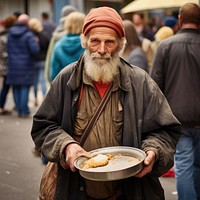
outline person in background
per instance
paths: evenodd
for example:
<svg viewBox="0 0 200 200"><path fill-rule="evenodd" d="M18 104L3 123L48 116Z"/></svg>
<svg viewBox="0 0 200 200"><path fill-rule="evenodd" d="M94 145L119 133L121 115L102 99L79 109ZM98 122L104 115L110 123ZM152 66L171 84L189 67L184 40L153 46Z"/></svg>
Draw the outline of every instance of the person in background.
<svg viewBox="0 0 200 200"><path fill-rule="evenodd" d="M61 11L61 17L58 25L53 33L53 37L51 38L49 46L47 52L45 63L45 76L47 81L51 82L50 75L50 64L51 60L52 52L54 48L55 43L64 35L66 34L64 30L64 21L65 17L71 13L72 12L77 11L77 10L74 6L68 5L67 5L63 7Z"/></svg>
<svg viewBox="0 0 200 200"><path fill-rule="evenodd" d="M29 16L25 14L21 14L18 18L16 23L9 29L8 34L7 48L8 58L8 63L7 84L13 85L13 91L14 99L16 107L19 117L29 117L30 111L28 104L29 98L29 93L30 87L34 84L35 80L34 56L38 54L39 50L39 45L33 33L28 26Z"/></svg>
<svg viewBox="0 0 200 200"><path fill-rule="evenodd" d="M51 82L63 68L69 64L75 61L77 61L81 54L83 53L84 49L81 44L80 35L82 32L82 27L84 22L85 14L77 11L70 13L65 19L64 25L64 29L66 33L55 45L52 55L50 67L50 76Z"/></svg>
<svg viewBox="0 0 200 200"><path fill-rule="evenodd" d="M42 90L43 98L45 97L47 90L46 81L44 76L44 72L45 60L48 47L50 39L44 30L41 22L36 18L31 18L28 23L29 28L33 31L36 37L38 38L40 49L39 53L35 56L35 69L36 71L34 88L35 102L35 106L39 105L38 104L38 87L40 84Z"/></svg>
<svg viewBox="0 0 200 200"><path fill-rule="evenodd" d="M0 33L4 31L5 30L4 21L5 20L0 20Z"/></svg>
<svg viewBox="0 0 200 200"><path fill-rule="evenodd" d="M145 70L146 72L148 68L148 67L146 55L142 49L142 44L140 39L137 33L133 24L130 20L124 20L123 22L125 30L125 34L126 42L125 46L120 55L123 58L128 62Z"/></svg>
<svg viewBox="0 0 200 200"><path fill-rule="evenodd" d="M138 36L142 36L141 37L149 39L151 41L155 40L154 39L154 33L151 29L147 28L147 27L144 20L144 14L142 13L133 13L132 18L133 24L134 24L138 34L140 35Z"/></svg>
<svg viewBox="0 0 200 200"><path fill-rule="evenodd" d="M41 15L41 23L42 21L43 30L47 35L49 40L50 40L52 36L54 31L56 28L56 24L52 21L49 19L49 14L46 12L42 12Z"/></svg>
<svg viewBox="0 0 200 200"><path fill-rule="evenodd" d="M176 18L173 16L168 16L164 18L164 26L170 27L173 31L175 35L178 31L179 29L179 27L178 23L177 18Z"/></svg>
<svg viewBox="0 0 200 200"><path fill-rule="evenodd" d="M144 70L131 65L119 57L120 52L124 46L125 40L125 33L122 19L118 13L111 7L100 7L91 10L85 18L81 38L82 44L85 49L84 53L77 62L72 63L61 71L51 84L51 86L43 102L34 116L31 132L32 137L38 150L50 161L56 163L58 167L56 181L56 191L54 195L54 200L59 200L86 199L88 200L101 199L145 200L154 199L164 200L164 191L159 181L159 177L173 166L173 159L176 144L181 133L181 125L172 113L167 101L157 85ZM82 178L74 166L74 162L77 157L97 148L110 147L112 146L128 146L142 149L146 154L143 169L137 175L117 181L93 181ZM105 107L82 146L79 145L81 136L88 123L105 94L110 90L111 94Z"/></svg>
<svg viewBox="0 0 200 200"><path fill-rule="evenodd" d="M20 11L16 11L12 14L17 18L23 13Z"/></svg>
<svg viewBox="0 0 200 200"><path fill-rule="evenodd" d="M200 199L200 86L200 61L199 57L200 47L200 6L193 3L187 3L182 6L179 11L178 21L180 29L176 34L164 40L159 44L150 76L156 81L166 97L171 107L174 114L182 124L183 128L183 132L176 147L175 162L175 173L178 195L178 199L185 200L193 199L195 200Z"/></svg>
<svg viewBox="0 0 200 200"><path fill-rule="evenodd" d="M16 17L13 15L11 15L7 17L3 21L4 30L0 32L0 76L4 77L3 78L3 84L0 93L0 114L9 114L12 112L6 109L5 108L6 100L10 87L9 83L8 85L7 82L7 73L8 69L7 62L8 55L7 50L7 46L6 48L7 43L8 31L13 25L16 21Z"/></svg>
<svg viewBox="0 0 200 200"><path fill-rule="evenodd" d="M149 39L139 36L140 39L142 44L142 48L146 56L148 65L148 71L147 69L148 73L151 69L153 60L153 55L154 57L153 52L152 45L152 41L149 40Z"/></svg>
<svg viewBox="0 0 200 200"><path fill-rule="evenodd" d="M157 48L160 42L165 39L172 36L173 35L174 35L173 29L167 26L164 26L160 28L156 33L154 37L155 37L155 39L151 44L151 48L153 52L153 57L154 59L157 49Z"/></svg>

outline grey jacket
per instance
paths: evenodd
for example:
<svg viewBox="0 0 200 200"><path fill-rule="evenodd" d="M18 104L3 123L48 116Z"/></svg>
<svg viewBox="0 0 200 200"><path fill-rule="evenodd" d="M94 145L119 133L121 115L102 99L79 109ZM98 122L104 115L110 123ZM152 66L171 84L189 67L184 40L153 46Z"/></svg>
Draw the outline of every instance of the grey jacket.
<svg viewBox="0 0 200 200"><path fill-rule="evenodd" d="M196 29L182 29L175 35L163 41L159 44L153 65L152 70L150 73L151 77L155 80L163 92L167 99L169 103L174 114L182 124L183 126L187 127L191 127L200 126L200 52L200 30Z"/></svg>
<svg viewBox="0 0 200 200"><path fill-rule="evenodd" d="M173 157L176 145L181 132L180 124L173 114L164 96L157 85L146 72L139 68L131 66L123 60L121 60L120 72L121 82L121 100L124 110L123 139L121 145L140 148L145 151L152 150L156 152L157 160L151 173L140 179L133 177L122 180L122 187L127 199L142 200L164 200L164 191L158 179L158 177L169 170L173 165ZM67 144L74 140L72 138L74 127L75 119L77 111L77 106L82 80L82 72L84 65L82 57L78 62L73 63L66 67L61 72L52 83L51 87L45 99L33 119L33 124L31 134L37 148L40 151L52 162L59 162L64 161L64 157L63 152ZM65 170L59 165L57 181L56 195L55 199L60 200L84 199L85 195L84 182L81 178L78 172L74 173L69 170Z"/></svg>

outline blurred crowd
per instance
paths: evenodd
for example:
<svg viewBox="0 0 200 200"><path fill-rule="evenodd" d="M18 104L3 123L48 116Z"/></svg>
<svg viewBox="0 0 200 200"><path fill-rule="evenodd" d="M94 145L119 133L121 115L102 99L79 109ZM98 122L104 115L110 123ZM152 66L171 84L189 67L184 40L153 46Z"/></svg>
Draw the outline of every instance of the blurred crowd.
<svg viewBox="0 0 200 200"><path fill-rule="evenodd" d="M79 11L71 5L63 6L61 11L59 24L57 26L49 17L49 13L42 11L40 18L33 18L25 13L15 12L4 19L0 19L0 74L2 81L0 92L0 114L4 115L10 114L16 110L19 117L29 117L31 113L29 106L29 97L30 89L33 88L34 96L34 105L38 106L42 100L38 101L38 88L41 88L43 99L48 91L48 85L63 68L69 64L77 60L84 50L81 45L80 37L85 14ZM132 20L128 19L124 19L124 24L126 31L126 35L127 45L121 53L123 58L132 64L142 68L149 73L151 68L153 59L158 45L160 41L175 34L178 30L177 18L172 15L164 17L158 25L155 19L148 19L147 23L142 13L133 13ZM11 90L13 95L14 108L6 109L6 101L9 90Z"/></svg>
<svg viewBox="0 0 200 200"><path fill-rule="evenodd" d="M181 153L185 151L185 146L187 146L190 152L187 157L194 159L191 161L186 159L185 164L194 163L195 158L193 145L195 141L189 141L192 143L189 147L187 140L190 135L198 137L194 140L199 142L199 130L200 125L198 120L199 114L198 110L199 88L199 64L198 55L199 51L195 50L200 47L199 38L200 21L199 8L191 7L187 6L183 12L183 19L168 13L159 23L154 18L146 20L143 13L132 13L132 18L123 20L125 32L126 43L120 54L121 58L133 65L141 68L147 72L157 83L168 100L173 111L185 128L176 152L176 163L179 169L181 169L183 157ZM42 94L43 99L48 91L48 86L63 68L72 63L78 60L85 50L82 46L80 38L85 17L85 13L80 12L73 6L67 5L62 8L58 25L49 19L49 13L43 11L40 18L34 18L24 13L16 12L0 20L0 74L2 81L0 92L0 115L7 115L16 112L19 117L26 118L30 116L31 112L29 105L29 96L31 88L33 88L34 94L34 105L37 106L42 102L38 100L38 92L40 87ZM14 108L6 109L6 100L11 89L14 104ZM180 177L185 176L179 171L178 184L185 183ZM47 160L43 157L43 161L46 165ZM182 186L180 186L179 192L181 195ZM189 190L188 194L196 192ZM195 154L199 156L199 149ZM178 69L182 65L184 69ZM196 13L191 10L197 9ZM165 40L170 37L172 40ZM193 181L194 176L189 180ZM192 170L188 169L189 173ZM199 167L199 160L197 163ZM197 175L198 182L199 178Z"/></svg>

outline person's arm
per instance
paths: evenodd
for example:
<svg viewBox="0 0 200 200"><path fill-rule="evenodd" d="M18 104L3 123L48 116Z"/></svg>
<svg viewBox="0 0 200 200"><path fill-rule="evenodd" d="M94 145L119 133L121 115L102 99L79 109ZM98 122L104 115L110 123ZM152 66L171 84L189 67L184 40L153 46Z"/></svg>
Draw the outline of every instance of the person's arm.
<svg viewBox="0 0 200 200"><path fill-rule="evenodd" d="M67 90L67 94L64 94L66 89L66 80L64 81L59 77L51 83L51 87L46 96L43 102L33 118L33 123L31 133L33 140L38 151L40 151L49 161L56 162L65 162L65 149L68 144L77 142L63 129L63 125L62 121L66 121L68 120L70 121L65 123L71 123L71 115L70 111L71 101L71 93L70 89ZM62 118L65 113L65 119ZM63 113L65 109L64 114Z"/></svg>

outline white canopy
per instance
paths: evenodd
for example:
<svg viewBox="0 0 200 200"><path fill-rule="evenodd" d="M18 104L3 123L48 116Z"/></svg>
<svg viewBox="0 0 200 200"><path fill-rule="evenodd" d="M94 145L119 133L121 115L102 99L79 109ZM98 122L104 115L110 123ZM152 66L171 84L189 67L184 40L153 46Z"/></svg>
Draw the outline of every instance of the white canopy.
<svg viewBox="0 0 200 200"><path fill-rule="evenodd" d="M128 13L139 11L143 11L159 9L174 8L178 8L185 4L186 3L195 3L199 4L199 0L135 0L127 5L123 8L122 8L120 12L123 14Z"/></svg>

